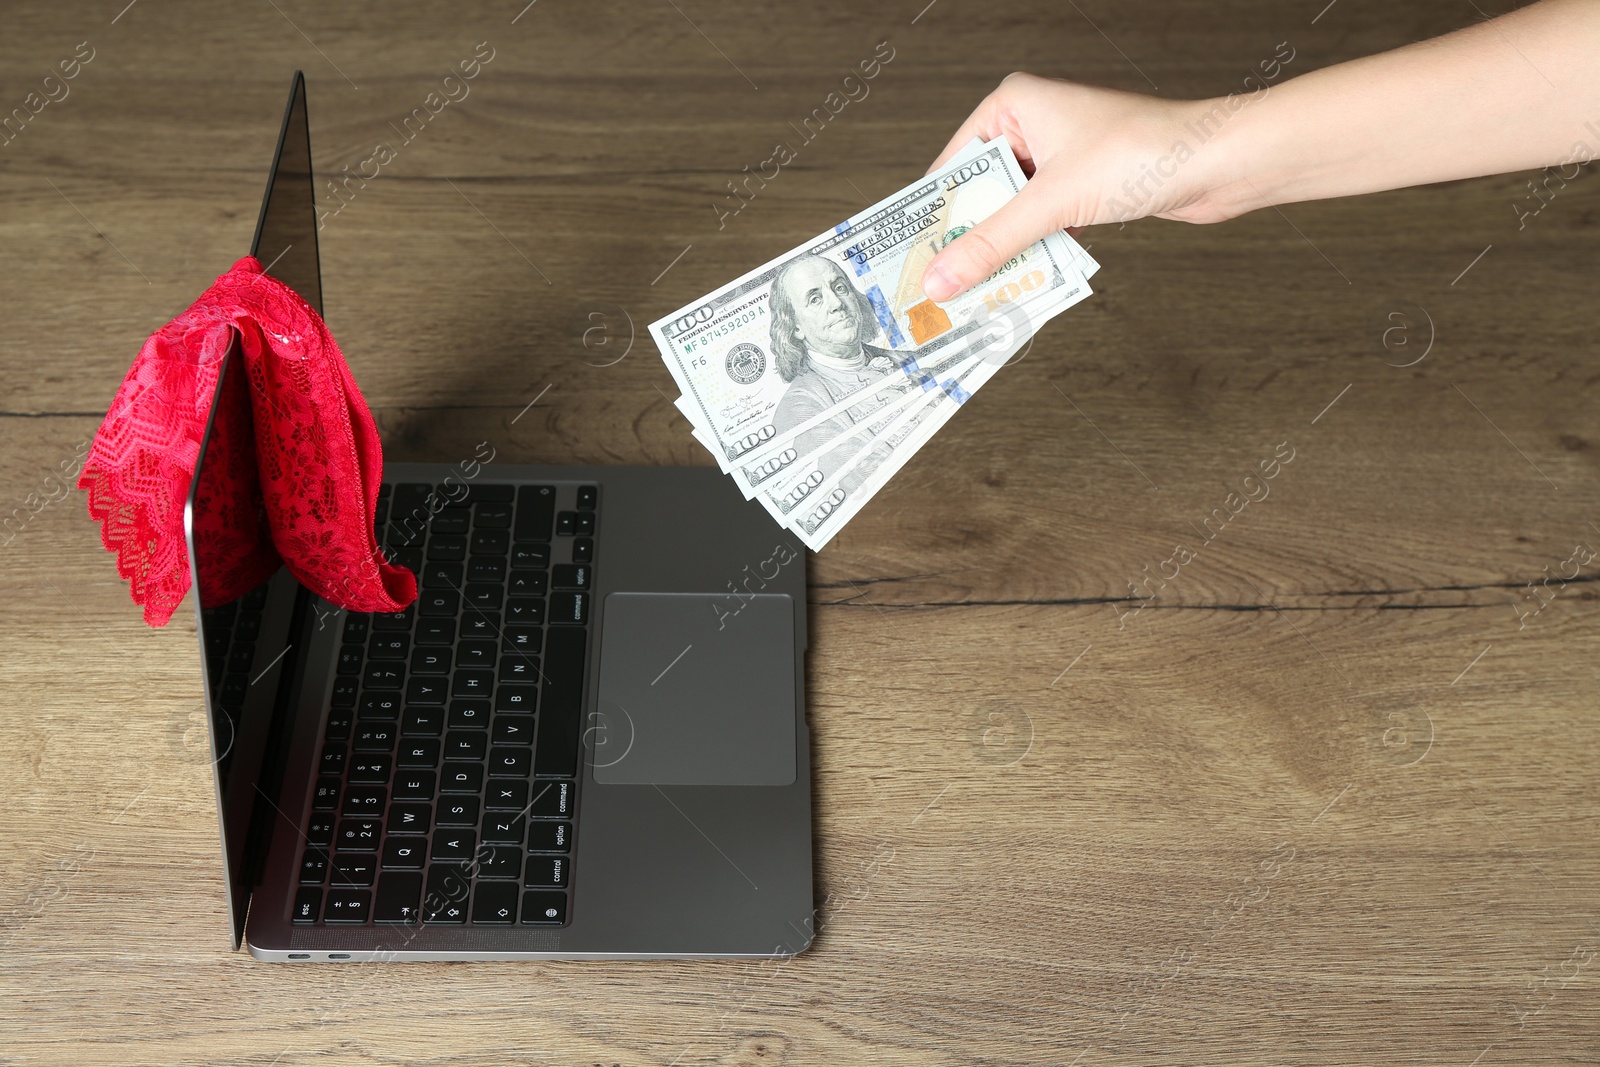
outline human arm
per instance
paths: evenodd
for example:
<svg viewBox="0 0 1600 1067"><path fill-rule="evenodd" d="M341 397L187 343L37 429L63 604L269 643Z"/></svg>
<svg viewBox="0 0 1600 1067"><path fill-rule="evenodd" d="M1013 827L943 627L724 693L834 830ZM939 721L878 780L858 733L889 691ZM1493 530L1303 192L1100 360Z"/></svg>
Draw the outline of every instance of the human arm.
<svg viewBox="0 0 1600 1067"><path fill-rule="evenodd" d="M943 250L927 268L923 288L934 300L945 301L988 275L1017 252L1051 231L1153 216L1195 223L1221 222L1269 205L1349 195L1558 164L1566 165L1600 157L1600 0L1544 0L1436 39L1317 70L1250 94L1197 101L1174 101L1020 74L1007 78L966 120L933 166L937 167L974 137L1007 135L1032 180L1015 199Z"/></svg>

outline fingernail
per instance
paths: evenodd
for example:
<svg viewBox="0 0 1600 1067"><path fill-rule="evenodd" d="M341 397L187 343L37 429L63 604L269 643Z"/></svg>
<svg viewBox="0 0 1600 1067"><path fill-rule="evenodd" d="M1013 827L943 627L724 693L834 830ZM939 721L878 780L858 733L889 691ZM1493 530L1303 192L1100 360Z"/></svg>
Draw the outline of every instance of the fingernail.
<svg viewBox="0 0 1600 1067"><path fill-rule="evenodd" d="M935 263L931 265L925 272L923 280L923 288L926 295L937 303L947 300L955 294L958 288L958 283L946 273L942 267Z"/></svg>

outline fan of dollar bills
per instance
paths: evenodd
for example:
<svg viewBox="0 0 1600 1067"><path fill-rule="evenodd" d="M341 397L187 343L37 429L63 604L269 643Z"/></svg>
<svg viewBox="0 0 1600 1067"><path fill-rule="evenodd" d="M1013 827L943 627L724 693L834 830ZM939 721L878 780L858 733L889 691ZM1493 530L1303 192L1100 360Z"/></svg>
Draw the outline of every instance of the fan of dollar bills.
<svg viewBox="0 0 1600 1067"><path fill-rule="evenodd" d="M922 273L938 251L1014 197L1027 182L1007 140L972 143L945 166L814 239L650 325L650 331L682 393L676 403L723 471L814 551L820 550L955 412L1052 317L1091 294L1087 280L1099 267L1066 233L1052 234L1020 253L984 282L940 305L921 290Z"/></svg>

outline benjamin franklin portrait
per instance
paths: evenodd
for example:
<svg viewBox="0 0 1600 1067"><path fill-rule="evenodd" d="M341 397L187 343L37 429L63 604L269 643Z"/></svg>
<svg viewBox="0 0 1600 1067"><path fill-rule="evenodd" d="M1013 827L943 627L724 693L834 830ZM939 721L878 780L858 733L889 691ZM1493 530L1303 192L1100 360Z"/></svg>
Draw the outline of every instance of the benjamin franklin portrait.
<svg viewBox="0 0 1600 1067"><path fill-rule="evenodd" d="M788 262L773 280L771 341L776 369L788 386L774 411L773 426L780 433L797 426L900 369L905 360L895 352L866 343L878 335L878 324L871 304L836 263L819 256L805 255ZM870 395L859 404L846 408L797 438L794 447L803 456L837 438L848 438L857 424L868 421L882 402ZM822 473L830 476L854 458L873 437L847 439L823 456Z"/></svg>

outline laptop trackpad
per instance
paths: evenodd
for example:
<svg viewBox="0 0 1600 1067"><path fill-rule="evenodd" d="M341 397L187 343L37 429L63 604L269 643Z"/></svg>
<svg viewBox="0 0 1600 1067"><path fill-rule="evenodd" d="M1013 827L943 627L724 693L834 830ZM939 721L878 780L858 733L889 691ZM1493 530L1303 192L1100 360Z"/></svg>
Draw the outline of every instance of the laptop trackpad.
<svg viewBox="0 0 1600 1067"><path fill-rule="evenodd" d="M788 595L612 593L604 600L597 710L585 733L596 781L605 784L784 786L796 781L796 734L794 606Z"/></svg>

